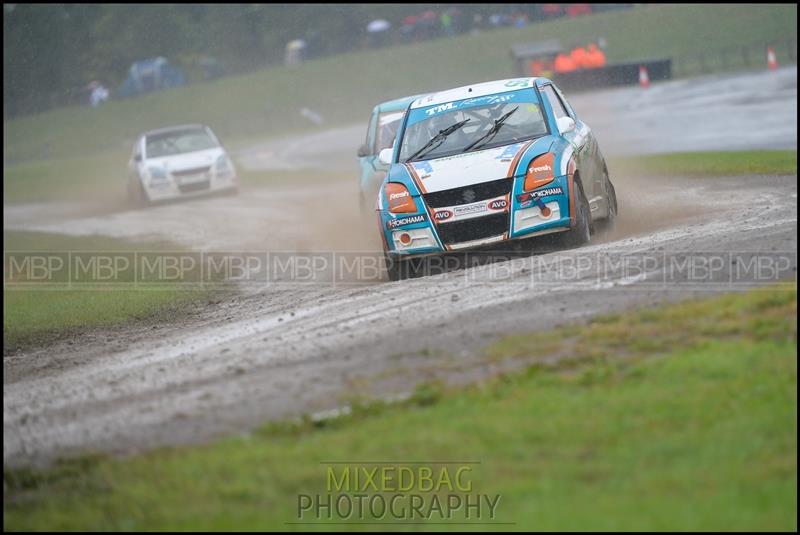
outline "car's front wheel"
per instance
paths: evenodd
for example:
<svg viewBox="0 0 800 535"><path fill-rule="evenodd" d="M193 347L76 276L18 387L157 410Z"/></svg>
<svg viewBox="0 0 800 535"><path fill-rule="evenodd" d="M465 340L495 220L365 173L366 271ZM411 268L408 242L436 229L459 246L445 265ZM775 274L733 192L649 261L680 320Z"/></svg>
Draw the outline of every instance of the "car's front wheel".
<svg viewBox="0 0 800 535"><path fill-rule="evenodd" d="M613 230L618 211L618 207L615 189L609 178L607 171L604 171L604 193L607 204L607 216L599 221L600 225L600 230L607 232Z"/></svg>
<svg viewBox="0 0 800 535"><path fill-rule="evenodd" d="M566 246L571 247L577 247L589 242L591 235L591 218L589 205L583 193L581 186L576 182L574 189L575 200L574 204L576 212L575 217L576 219L574 228L570 229L565 235L564 240Z"/></svg>
<svg viewBox="0 0 800 535"><path fill-rule="evenodd" d="M397 258L393 258L385 253L385 260L387 272L390 281L396 281L423 276L425 258L414 258L403 260Z"/></svg>
<svg viewBox="0 0 800 535"><path fill-rule="evenodd" d="M127 185L128 200L130 205L137 208L145 206L149 203L149 199L141 183L140 179L134 177L129 179Z"/></svg>

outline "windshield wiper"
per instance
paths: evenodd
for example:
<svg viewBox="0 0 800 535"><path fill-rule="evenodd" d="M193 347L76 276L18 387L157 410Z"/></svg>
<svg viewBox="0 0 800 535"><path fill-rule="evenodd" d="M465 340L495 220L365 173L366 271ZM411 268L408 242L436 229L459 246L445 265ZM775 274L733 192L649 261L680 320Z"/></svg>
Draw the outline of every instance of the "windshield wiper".
<svg viewBox="0 0 800 535"><path fill-rule="evenodd" d="M490 130L484 135L463 149L464 153L474 148L478 148L479 144L482 146L488 143L499 131L503 124L519 107L517 106L493 122L495 123Z"/></svg>
<svg viewBox="0 0 800 535"><path fill-rule="evenodd" d="M419 156L432 150L440 145L451 134L462 127L472 119L468 118L456 123L442 130L432 138L422 147L407 159L406 162L410 161Z"/></svg>

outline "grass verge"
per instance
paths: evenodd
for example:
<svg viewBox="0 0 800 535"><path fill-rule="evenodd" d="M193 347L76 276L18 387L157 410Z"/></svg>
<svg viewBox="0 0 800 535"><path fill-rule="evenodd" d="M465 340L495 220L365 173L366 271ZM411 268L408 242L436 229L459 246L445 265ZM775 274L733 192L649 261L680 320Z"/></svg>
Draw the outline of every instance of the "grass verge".
<svg viewBox="0 0 800 535"><path fill-rule="evenodd" d="M104 286L100 284L84 283L74 285L75 289L67 289L63 283L50 290L38 285L23 287L12 284L4 284L3 301L3 338L4 354L11 353L27 346L38 346L94 328L115 326L135 321L157 321L174 317L187 306L207 298L209 290L196 286L165 284L155 287L132 289L132 271L120 270L121 275L114 279L115 287ZM39 251L54 253L81 251L109 253L132 253L136 251L183 252L168 242L133 242L96 236L80 237L25 231L4 231L4 251L34 252ZM6 269L6 276L10 278L11 269Z"/></svg>
<svg viewBox="0 0 800 535"><path fill-rule="evenodd" d="M626 158L616 158L612 161L614 172L632 176L643 173L662 176L725 176L748 175L797 175L797 150L756 150L754 151L726 152L692 152L663 154Z"/></svg>
<svg viewBox="0 0 800 535"><path fill-rule="evenodd" d="M96 154L59 159L44 159L26 162L4 169L3 176L4 202L85 201L122 206L127 202L126 181L128 151L115 150Z"/></svg>
<svg viewBox="0 0 800 535"><path fill-rule="evenodd" d="M745 293L598 318L587 325L548 333L502 339L487 350L487 358L544 357L557 353L570 357L557 366L532 365L526 373L504 376L484 384L451 391L424 384L408 402L390 407L380 403L358 405L350 415L331 420L267 425L258 432L202 446L165 449L126 459L88 457L67 461L45 470L4 470L4 529L37 529L309 529L316 526L287 524L297 520L298 493L326 495L326 461L411 461L416 460L473 461L473 493L501 494L496 517L484 521L514 523L474 526L483 529L574 530L794 530L796 526L797 348L796 283ZM457 514L454 521L475 522ZM448 523L424 527L447 529Z"/></svg>
<svg viewBox="0 0 800 535"><path fill-rule="evenodd" d="M87 156L63 159L30 161L4 169L4 203L49 202L77 202L98 207L103 211L129 208L126 187L126 166L129 155L127 151L116 150ZM243 187L254 186L258 187L291 184L308 178L310 170L247 170L238 164L237 171Z"/></svg>

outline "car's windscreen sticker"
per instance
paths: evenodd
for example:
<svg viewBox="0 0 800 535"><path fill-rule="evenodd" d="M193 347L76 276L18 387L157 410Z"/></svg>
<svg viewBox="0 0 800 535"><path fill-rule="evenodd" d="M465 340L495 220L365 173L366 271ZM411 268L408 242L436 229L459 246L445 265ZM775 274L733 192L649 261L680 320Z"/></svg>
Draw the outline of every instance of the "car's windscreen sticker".
<svg viewBox="0 0 800 535"><path fill-rule="evenodd" d="M429 161L422 161L420 162L416 162L412 164L414 168L422 179L429 177L433 171L433 169Z"/></svg>
<svg viewBox="0 0 800 535"><path fill-rule="evenodd" d="M513 160L519 150L525 143L518 143L506 146L504 151L494 158L502 162L509 162Z"/></svg>
<svg viewBox="0 0 800 535"><path fill-rule="evenodd" d="M537 98L534 91L526 89L478 97L474 97L431 106L426 108L420 108L411 110L407 125L407 127L416 123L441 114L450 112L461 109L504 103L524 103L537 104Z"/></svg>

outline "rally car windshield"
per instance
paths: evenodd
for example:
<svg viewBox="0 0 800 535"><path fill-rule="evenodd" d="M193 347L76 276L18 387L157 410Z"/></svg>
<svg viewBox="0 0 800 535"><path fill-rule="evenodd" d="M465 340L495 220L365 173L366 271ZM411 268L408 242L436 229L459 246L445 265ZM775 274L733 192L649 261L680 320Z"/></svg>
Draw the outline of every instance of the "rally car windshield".
<svg viewBox="0 0 800 535"><path fill-rule="evenodd" d="M190 130L175 131L151 135L147 135L146 146L146 154L147 158L156 158L197 151L205 150L218 147L217 143L208 133L205 129L194 129Z"/></svg>
<svg viewBox="0 0 800 535"><path fill-rule="evenodd" d="M400 155L400 162L430 159L506 145L544 135L549 133L534 89L522 90L474 98L412 110L403 137Z"/></svg>
<svg viewBox="0 0 800 535"><path fill-rule="evenodd" d="M405 112L390 112L380 114L378 121L378 127L375 145L376 145L374 153L378 154L381 150L392 147L404 113Z"/></svg>

